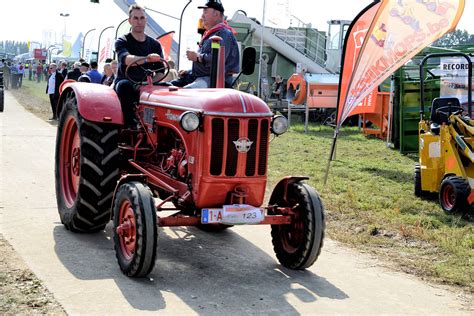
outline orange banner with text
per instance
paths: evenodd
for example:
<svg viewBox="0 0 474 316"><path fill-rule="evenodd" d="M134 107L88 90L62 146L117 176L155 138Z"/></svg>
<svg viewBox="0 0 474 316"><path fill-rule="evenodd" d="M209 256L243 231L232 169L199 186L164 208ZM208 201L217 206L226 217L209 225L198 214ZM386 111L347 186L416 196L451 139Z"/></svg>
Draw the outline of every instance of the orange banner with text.
<svg viewBox="0 0 474 316"><path fill-rule="evenodd" d="M338 103L338 127L343 122L360 102L397 69L413 57L425 47L448 32L455 28L462 14L465 0L382 0L365 35L359 53L354 53L354 47L346 47L343 63L350 62L356 56L353 71L341 74L340 92ZM346 36L353 36L353 31L351 33ZM359 17L364 19L364 14Z"/></svg>

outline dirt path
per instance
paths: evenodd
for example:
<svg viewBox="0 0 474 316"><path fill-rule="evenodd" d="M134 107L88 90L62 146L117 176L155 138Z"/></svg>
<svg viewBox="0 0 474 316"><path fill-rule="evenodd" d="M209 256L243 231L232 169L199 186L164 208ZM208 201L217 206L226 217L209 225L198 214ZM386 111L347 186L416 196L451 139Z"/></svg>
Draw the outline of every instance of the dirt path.
<svg viewBox="0 0 474 316"><path fill-rule="evenodd" d="M27 112L7 92L5 112L0 115L1 136L0 141L0 193L0 230L30 268L53 294L68 314L124 314L128 313L193 314L312 314L316 313L385 314L473 314L472 296L465 296L456 288L429 285L412 276L382 268L376 259L346 248L328 239L320 258L310 270L298 272L287 270L278 265L273 253L268 227L239 226L220 234L208 234L193 228L160 229L158 257L155 269L148 279L136 280L130 279L121 274L115 259L110 225L102 232L93 235L73 234L65 230L58 218L54 190L54 155L55 127Z"/></svg>
<svg viewBox="0 0 474 316"><path fill-rule="evenodd" d="M0 233L0 267L0 314L5 315L37 314L58 315L66 315L64 310L42 283L30 270L24 262L7 242Z"/></svg>

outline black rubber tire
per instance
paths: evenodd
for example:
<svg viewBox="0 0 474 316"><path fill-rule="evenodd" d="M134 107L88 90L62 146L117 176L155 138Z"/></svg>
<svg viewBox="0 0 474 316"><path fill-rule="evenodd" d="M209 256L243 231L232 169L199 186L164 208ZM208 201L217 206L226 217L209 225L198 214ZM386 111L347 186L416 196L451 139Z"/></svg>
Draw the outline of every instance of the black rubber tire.
<svg viewBox="0 0 474 316"><path fill-rule="evenodd" d="M414 195L418 197L425 197L427 196L427 192L422 190L421 175L421 167L419 163L416 163L414 169Z"/></svg>
<svg viewBox="0 0 474 316"><path fill-rule="evenodd" d="M287 225L272 225L271 230L272 242L276 256L281 264L286 267L291 269L300 270L310 267L317 259L321 251L323 245L325 225L324 207L318 194L313 188L306 184L299 182L288 185L288 200L286 203L283 199L276 201L270 201L270 205L277 205L283 207L293 207L297 215L293 224Z"/></svg>
<svg viewBox="0 0 474 316"><path fill-rule="evenodd" d="M469 211L469 205L467 199L469 196L471 189L468 182L464 178L457 176L448 176L442 181L439 193L439 201L442 208L444 212L448 214L463 213Z"/></svg>
<svg viewBox="0 0 474 316"><path fill-rule="evenodd" d="M103 124L86 121L79 114L75 97L72 95L67 98L59 119L56 141L55 173L57 205L61 221L67 229L76 232L92 233L102 230L111 218L112 197L119 175L118 125ZM79 148L80 152L79 167L79 180L74 194L69 196L64 192L68 191L62 181L68 167L61 168L61 163L62 143L62 139L65 135L65 121L75 123L79 136ZM62 146L72 148L72 144L66 144ZM63 164L72 164L70 161Z"/></svg>
<svg viewBox="0 0 474 316"><path fill-rule="evenodd" d="M114 242L117 260L121 269L124 274L130 277L145 277L153 270L155 263L157 247L158 230L157 221L156 209L151 192L146 186L139 182L130 182L120 186L116 194L114 202ZM120 224L121 220L120 209L124 206L130 206L133 211L135 226L135 237L136 239L134 249L128 259L123 249L121 243L121 238L117 232L117 228Z"/></svg>
<svg viewBox="0 0 474 316"><path fill-rule="evenodd" d="M0 112L3 112L4 110L4 89L2 88L0 88Z"/></svg>

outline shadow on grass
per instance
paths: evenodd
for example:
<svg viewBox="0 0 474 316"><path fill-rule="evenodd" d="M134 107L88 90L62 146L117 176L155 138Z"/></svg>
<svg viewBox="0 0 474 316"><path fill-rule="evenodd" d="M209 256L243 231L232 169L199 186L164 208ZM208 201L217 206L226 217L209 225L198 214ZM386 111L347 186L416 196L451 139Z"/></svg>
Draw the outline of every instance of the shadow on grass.
<svg viewBox="0 0 474 316"><path fill-rule="evenodd" d="M445 214L440 205L437 210L429 213L428 215L438 221L450 227L461 228L471 225L474 221L474 212L471 207L471 209L463 213ZM433 199L435 200L438 198L437 196Z"/></svg>
<svg viewBox="0 0 474 316"><path fill-rule="evenodd" d="M413 175L410 173L405 172L397 170L385 169L383 169L375 167L365 167L360 169L363 172L369 173L374 175L383 177L389 180L399 182L403 181L404 182L413 181Z"/></svg>

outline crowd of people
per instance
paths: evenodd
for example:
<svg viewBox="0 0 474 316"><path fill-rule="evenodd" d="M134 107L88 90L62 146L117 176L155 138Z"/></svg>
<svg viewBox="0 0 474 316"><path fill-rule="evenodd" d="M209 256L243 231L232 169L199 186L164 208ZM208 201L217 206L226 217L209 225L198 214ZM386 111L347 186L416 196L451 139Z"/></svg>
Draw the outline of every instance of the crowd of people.
<svg viewBox="0 0 474 316"><path fill-rule="evenodd" d="M57 66L64 79L72 79L78 82L81 75L85 76L80 80L95 83L105 84L109 86L112 84L117 73L118 65L117 60L107 59L101 74L98 70L98 66L97 62L88 63L81 59L73 63L69 64L65 61L55 62L48 64L44 61L33 61L30 63L25 63L16 61L2 59L0 63L0 70L4 75L4 83L5 89L16 88L21 88L23 79L31 81L42 82L47 82L51 74L50 65L53 64Z"/></svg>
<svg viewBox="0 0 474 316"><path fill-rule="evenodd" d="M101 84L111 86L116 78L118 69L118 61L111 59L107 59L105 62L102 73L98 71L98 63L93 60L89 65L85 60L81 59L72 64L71 70L69 68L67 62L61 61L57 64L55 63L51 63L45 67L47 75L46 79L47 83L46 89L46 93L49 97L53 116L49 120L57 120L58 116L56 112L56 107L59 97L59 87L64 80L71 80L96 84ZM43 66L42 64L38 64L36 77L39 83L41 80Z"/></svg>
<svg viewBox="0 0 474 316"><path fill-rule="evenodd" d="M1 59L0 64L0 69L3 73L4 87L7 91L10 88L20 88L22 85L22 81L24 76L25 70L25 65L20 62L14 62L10 60Z"/></svg>

